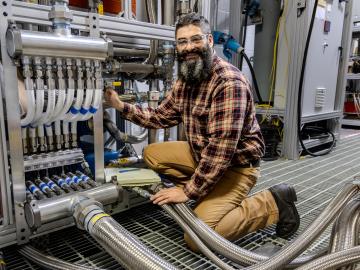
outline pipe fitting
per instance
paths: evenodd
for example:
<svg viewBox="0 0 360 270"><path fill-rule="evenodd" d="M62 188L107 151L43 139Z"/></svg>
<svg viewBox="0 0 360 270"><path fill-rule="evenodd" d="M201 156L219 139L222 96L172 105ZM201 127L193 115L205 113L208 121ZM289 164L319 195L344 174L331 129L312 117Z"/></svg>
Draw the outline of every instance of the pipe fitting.
<svg viewBox="0 0 360 270"><path fill-rule="evenodd" d="M79 196L77 197L76 198L77 202L74 202L73 209L73 216L79 229L89 231L89 223L88 221L90 220L96 215L104 212L102 204L97 201L94 201L96 200L85 197Z"/></svg>

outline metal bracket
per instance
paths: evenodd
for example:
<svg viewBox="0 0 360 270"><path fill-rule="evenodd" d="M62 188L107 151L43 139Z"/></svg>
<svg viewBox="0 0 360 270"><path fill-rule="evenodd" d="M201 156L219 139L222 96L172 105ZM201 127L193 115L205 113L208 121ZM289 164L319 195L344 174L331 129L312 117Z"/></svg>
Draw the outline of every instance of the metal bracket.
<svg viewBox="0 0 360 270"><path fill-rule="evenodd" d="M297 8L300 9L306 8L306 0L297 0Z"/></svg>

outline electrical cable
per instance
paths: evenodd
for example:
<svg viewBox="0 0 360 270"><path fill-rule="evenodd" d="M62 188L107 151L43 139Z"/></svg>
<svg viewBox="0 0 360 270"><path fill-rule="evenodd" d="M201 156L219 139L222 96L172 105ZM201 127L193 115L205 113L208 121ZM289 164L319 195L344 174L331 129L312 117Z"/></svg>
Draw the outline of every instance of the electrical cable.
<svg viewBox="0 0 360 270"><path fill-rule="evenodd" d="M248 8L249 8L248 5L247 6L244 11L245 11L245 17L244 21L243 36L242 43L241 43L244 47L245 49L246 41L247 29L247 25L249 13ZM243 59L244 57L242 53L240 56L239 68L240 68L241 71L243 64Z"/></svg>
<svg viewBox="0 0 360 270"><path fill-rule="evenodd" d="M308 154L314 157L321 156L325 155L331 152L335 145L335 143L336 139L334 134L331 131L324 129L321 130L324 131L328 133L332 136L333 140L331 145L330 148L329 148L325 150L320 153L316 153L316 154L307 149L301 137L302 128L301 127L301 120L302 112L301 108L302 104L302 92L303 88L305 71L306 63L308 52L310 42L316 14L318 2L318 0L315 0L311 19L305 47L301 70L299 85L298 93L298 97L297 120L297 125L298 135L299 141L304 151ZM316 128L319 129L321 128Z"/></svg>
<svg viewBox="0 0 360 270"><path fill-rule="evenodd" d="M243 50L241 53L241 54L244 58L249 67L252 77L256 94L258 97L260 103L263 103L263 100L260 93L257 81L254 70L250 61L250 60Z"/></svg>

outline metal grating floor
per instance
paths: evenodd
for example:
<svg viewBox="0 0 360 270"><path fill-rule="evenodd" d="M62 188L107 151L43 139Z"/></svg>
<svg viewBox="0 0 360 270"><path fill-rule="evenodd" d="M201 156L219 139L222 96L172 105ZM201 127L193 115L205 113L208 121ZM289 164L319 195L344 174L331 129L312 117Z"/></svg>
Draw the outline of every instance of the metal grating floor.
<svg viewBox="0 0 360 270"><path fill-rule="evenodd" d="M262 175L253 192L270 187L272 185L284 182L293 184L298 194L298 208L301 218L299 233L311 223L346 182L352 181L353 177L360 174L360 135L345 137L338 143L337 147L331 154L321 157L314 158L308 157L297 161L279 160L268 162L262 162ZM187 249L183 240L181 230L174 221L170 218L158 207L148 204L114 216L118 222L135 235L148 246L165 259L182 269L218 269L202 255L195 254ZM49 254L68 261L90 266L95 266L107 269L122 269L120 265L97 244L90 236L75 228L69 228L58 232L52 233L49 237L50 244L46 250ZM250 250L255 250L267 244L283 246L287 241L274 236L274 226L248 235L236 241L237 244ZM4 250L4 254L8 269L24 270L29 269L41 269L24 259L17 253L15 245ZM315 243L309 248L307 252L320 249L328 244L331 228L329 227Z"/></svg>

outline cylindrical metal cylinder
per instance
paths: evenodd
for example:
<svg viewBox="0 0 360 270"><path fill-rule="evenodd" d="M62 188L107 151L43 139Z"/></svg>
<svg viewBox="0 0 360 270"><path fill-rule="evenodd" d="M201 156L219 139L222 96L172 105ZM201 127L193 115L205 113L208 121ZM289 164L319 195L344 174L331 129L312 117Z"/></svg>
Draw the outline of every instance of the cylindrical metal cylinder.
<svg viewBox="0 0 360 270"><path fill-rule="evenodd" d="M29 226L33 228L37 228L44 224L67 217L72 215L73 205L77 198L80 196L91 198L105 205L107 205L119 201L121 197L121 191L117 185L110 183L88 190L80 192L65 195L61 197L55 197L38 201L33 201L25 205L25 215Z"/></svg>
<svg viewBox="0 0 360 270"><path fill-rule="evenodd" d="M53 33L28 31L15 29L9 29L6 34L7 42L7 48L8 52L11 57L17 57L21 55L36 55L69 58L73 58L94 59L103 60L112 55L112 43L110 40L106 40L102 38L97 38L68 35L58 35Z"/></svg>

